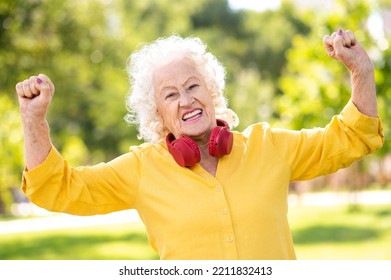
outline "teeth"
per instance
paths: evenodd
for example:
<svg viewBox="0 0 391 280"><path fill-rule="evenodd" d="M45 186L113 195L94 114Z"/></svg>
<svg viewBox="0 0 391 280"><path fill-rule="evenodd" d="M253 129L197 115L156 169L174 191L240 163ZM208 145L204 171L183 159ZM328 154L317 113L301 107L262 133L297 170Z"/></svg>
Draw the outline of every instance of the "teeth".
<svg viewBox="0 0 391 280"><path fill-rule="evenodd" d="M185 120L189 119L197 115L202 113L202 110L198 109L196 110L191 112L184 115L182 119Z"/></svg>

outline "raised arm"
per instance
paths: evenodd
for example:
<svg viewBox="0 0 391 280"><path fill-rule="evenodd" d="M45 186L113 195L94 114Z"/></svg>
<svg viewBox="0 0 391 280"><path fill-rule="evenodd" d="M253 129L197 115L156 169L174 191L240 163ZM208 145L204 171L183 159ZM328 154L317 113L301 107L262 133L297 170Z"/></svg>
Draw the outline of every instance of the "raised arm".
<svg viewBox="0 0 391 280"><path fill-rule="evenodd" d="M324 36L323 41L324 46L328 55L344 64L351 71L352 91L351 99L359 111L364 114L371 117L377 117L377 112L376 89L374 75L374 68L371 60L365 50L357 40L354 34L348 30L344 32L341 28L338 32L334 32L333 34Z"/></svg>
<svg viewBox="0 0 391 280"><path fill-rule="evenodd" d="M37 76L32 76L22 82L17 83L16 90L18 96L24 136L24 140L25 158L27 169L30 170L41 164L47 157L51 149L52 145L50 138L50 132L48 124L46 120L46 115L53 96L54 95L55 87L49 78L46 75L40 74Z"/></svg>

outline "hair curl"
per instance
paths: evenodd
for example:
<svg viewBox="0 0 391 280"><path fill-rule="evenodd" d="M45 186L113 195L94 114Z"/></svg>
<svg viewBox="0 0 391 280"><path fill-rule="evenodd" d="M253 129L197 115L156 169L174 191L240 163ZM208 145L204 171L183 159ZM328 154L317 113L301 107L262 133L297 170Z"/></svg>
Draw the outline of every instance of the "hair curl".
<svg viewBox="0 0 391 280"><path fill-rule="evenodd" d="M166 64L172 59L180 57L185 57L191 59L197 69L204 79L208 90L211 92L217 118L225 120L232 128L238 125L239 119L235 112L227 107L227 101L223 94L225 86L225 69L215 56L206 50L206 46L198 37L191 37L183 38L176 35L168 37L160 38L147 45L131 54L127 62L127 70L130 82L131 90L126 103L129 113L125 116L125 120L130 124L138 125L139 134L138 138L143 139L147 142L158 143L164 140L169 131L163 125L159 118L153 82L153 73L155 69Z"/></svg>

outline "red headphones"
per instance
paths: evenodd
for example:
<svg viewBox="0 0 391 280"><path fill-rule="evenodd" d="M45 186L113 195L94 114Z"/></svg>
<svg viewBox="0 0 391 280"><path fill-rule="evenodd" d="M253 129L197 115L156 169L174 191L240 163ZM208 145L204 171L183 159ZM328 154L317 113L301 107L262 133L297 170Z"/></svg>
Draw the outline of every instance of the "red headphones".
<svg viewBox="0 0 391 280"><path fill-rule="evenodd" d="M201 161L200 151L196 143L189 137L185 136L175 139L175 136L171 133L169 133L166 138L167 147L170 153L178 164L183 167L190 167L196 164ZM217 119L217 125L212 131L209 141L209 154L214 157L219 158L230 153L232 149L233 143L233 135L230 131L229 126L225 121Z"/></svg>

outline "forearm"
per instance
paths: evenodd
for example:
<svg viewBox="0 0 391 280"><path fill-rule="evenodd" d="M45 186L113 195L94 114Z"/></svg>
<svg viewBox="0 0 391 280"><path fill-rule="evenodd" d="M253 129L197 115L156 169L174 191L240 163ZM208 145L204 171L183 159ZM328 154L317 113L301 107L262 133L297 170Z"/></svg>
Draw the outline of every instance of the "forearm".
<svg viewBox="0 0 391 280"><path fill-rule="evenodd" d="M375 83L373 67L368 67L365 71L361 71L361 73L358 71L352 72L351 78L352 86L352 98L351 96L352 101L360 112L368 116L373 117L377 117L378 113L377 112L376 87Z"/></svg>
<svg viewBox="0 0 391 280"><path fill-rule="evenodd" d="M44 162L48 155L51 149L52 145L50 138L50 130L48 124L45 119L39 120L33 120L28 118L22 121L23 126L24 140L24 148L26 165L28 170L32 169Z"/></svg>

